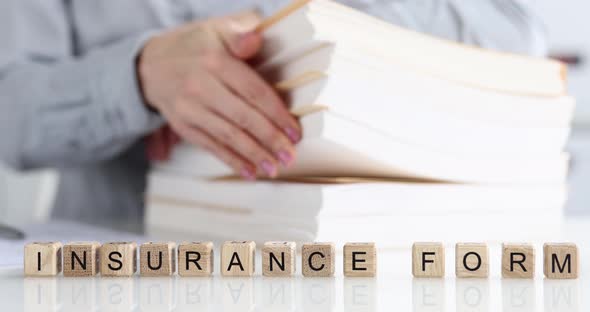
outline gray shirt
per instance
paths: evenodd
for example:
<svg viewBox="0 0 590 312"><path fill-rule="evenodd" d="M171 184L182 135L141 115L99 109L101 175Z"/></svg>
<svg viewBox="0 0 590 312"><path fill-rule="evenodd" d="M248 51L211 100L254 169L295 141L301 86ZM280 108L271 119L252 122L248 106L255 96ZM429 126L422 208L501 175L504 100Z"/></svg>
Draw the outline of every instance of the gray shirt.
<svg viewBox="0 0 590 312"><path fill-rule="evenodd" d="M60 218L95 222L101 219L117 218L122 221L136 221L143 216L142 202L146 173L149 168L141 138L164 123L159 115L147 110L139 91L135 67L137 56L144 42L157 32L190 20L217 16L257 6L266 14L271 14L289 0L239 0L1 0L0 5L0 133L0 160L16 169L57 168L62 176L53 215ZM489 48L538 55L544 55L545 45L542 27L521 0L343 0L343 2L399 25L446 38Z"/></svg>

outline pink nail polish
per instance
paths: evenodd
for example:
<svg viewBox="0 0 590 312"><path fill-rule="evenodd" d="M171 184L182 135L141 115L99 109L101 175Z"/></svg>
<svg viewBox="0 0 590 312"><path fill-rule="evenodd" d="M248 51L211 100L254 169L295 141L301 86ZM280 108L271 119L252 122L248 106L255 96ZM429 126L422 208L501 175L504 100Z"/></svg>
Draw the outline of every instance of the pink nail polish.
<svg viewBox="0 0 590 312"><path fill-rule="evenodd" d="M290 166L293 160L293 158L291 154L289 152L285 151L279 151L277 154L277 156L283 166L286 167Z"/></svg>
<svg viewBox="0 0 590 312"><path fill-rule="evenodd" d="M245 168L241 170L240 174L245 180L252 181L256 180L256 175L250 170L246 168Z"/></svg>
<svg viewBox="0 0 590 312"><path fill-rule="evenodd" d="M286 134L293 144L299 143L301 139L301 137L299 133L295 129L288 127L284 129Z"/></svg>
<svg viewBox="0 0 590 312"><path fill-rule="evenodd" d="M274 165L270 162L266 160L265 160L261 162L261 167L266 174L270 177L275 177L277 174L277 169L275 165Z"/></svg>

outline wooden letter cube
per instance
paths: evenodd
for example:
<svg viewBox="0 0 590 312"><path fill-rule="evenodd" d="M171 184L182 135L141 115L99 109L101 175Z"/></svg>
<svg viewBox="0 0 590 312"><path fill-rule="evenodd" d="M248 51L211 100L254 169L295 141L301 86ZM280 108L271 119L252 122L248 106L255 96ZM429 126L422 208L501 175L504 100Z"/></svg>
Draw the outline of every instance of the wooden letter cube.
<svg viewBox="0 0 590 312"><path fill-rule="evenodd" d="M487 278L489 274L489 259L488 246L484 243L457 243L455 251L455 266L456 276L462 278L467 278L471 277L478 278Z"/></svg>
<svg viewBox="0 0 590 312"><path fill-rule="evenodd" d="M82 277L95 276L99 271L100 244L97 242L73 242L66 244L63 248L63 274L67 277Z"/></svg>
<svg viewBox="0 0 590 312"><path fill-rule="evenodd" d="M176 244L173 242L166 242L162 243L150 242L140 245L140 272L141 276L172 276L176 271L176 252L175 254Z"/></svg>
<svg viewBox="0 0 590 312"><path fill-rule="evenodd" d="M435 277L444 277L445 273L445 255L443 243L431 243L425 242L423 243L414 243L412 249L412 272L414 277L426 277L430 278Z"/></svg>
<svg viewBox="0 0 590 312"><path fill-rule="evenodd" d="M214 268L214 252L213 248L214 246L212 242L186 242L179 245L178 250L178 274L181 276L208 276L212 275Z"/></svg>
<svg viewBox="0 0 590 312"><path fill-rule="evenodd" d="M530 244L524 244L506 243L502 245L502 276L505 278L533 278L535 270L535 252L534 247Z"/></svg>
<svg viewBox="0 0 590 312"><path fill-rule="evenodd" d="M255 254L256 244L252 241L230 241L224 243L221 249L221 266L220 271L223 276L253 276L255 269Z"/></svg>
<svg viewBox="0 0 590 312"><path fill-rule="evenodd" d="M302 275L308 277L330 277L334 275L335 269L335 245L332 243L307 243L302 245Z"/></svg>
<svg viewBox="0 0 590 312"><path fill-rule="evenodd" d="M25 276L32 276L36 277L43 276L56 276L62 271L62 244L59 242L35 242L25 245L24 252L24 272Z"/></svg>
<svg viewBox="0 0 590 312"><path fill-rule="evenodd" d="M263 247L262 252L262 272L264 276L284 277L291 276L295 273L295 264L296 244L293 242L266 242Z"/></svg>
<svg viewBox="0 0 590 312"><path fill-rule="evenodd" d="M549 279L577 279L579 275L579 258L578 247L572 243L546 243L544 246L544 275Z"/></svg>
<svg viewBox="0 0 590 312"><path fill-rule="evenodd" d="M352 277L374 277L376 273L376 248L374 243L346 243L343 248L344 264L343 270L345 276Z"/></svg>
<svg viewBox="0 0 590 312"><path fill-rule="evenodd" d="M134 242L109 242L111 243L106 243L101 246L100 255L100 272L102 276L117 277L126 277L133 276L137 270L137 244Z"/></svg>

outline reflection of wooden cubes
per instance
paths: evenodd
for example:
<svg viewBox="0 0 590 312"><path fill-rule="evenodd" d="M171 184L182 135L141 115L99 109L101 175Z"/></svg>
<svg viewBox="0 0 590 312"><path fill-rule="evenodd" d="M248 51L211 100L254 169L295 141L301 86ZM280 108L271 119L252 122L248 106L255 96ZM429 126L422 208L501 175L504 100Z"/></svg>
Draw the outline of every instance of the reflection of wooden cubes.
<svg viewBox="0 0 590 312"><path fill-rule="evenodd" d="M56 276L62 271L62 244L59 242L36 242L25 245L24 252L24 272L25 276Z"/></svg>
<svg viewBox="0 0 590 312"><path fill-rule="evenodd" d="M308 277L330 277L334 275L335 267L335 245L332 243L307 243L302 245L302 275Z"/></svg>
<svg viewBox="0 0 590 312"><path fill-rule="evenodd" d="M443 277L445 274L445 258L444 247L442 243L427 243L414 243L412 249L412 272L415 277Z"/></svg>
<svg viewBox="0 0 590 312"><path fill-rule="evenodd" d="M343 248L344 264L344 275L351 277L373 277L376 273L376 248L374 243L346 243Z"/></svg>
<svg viewBox="0 0 590 312"><path fill-rule="evenodd" d="M63 270L64 276L71 277L78 277L93 276L97 274L99 270L99 258L100 244L97 242L75 242L66 244L63 248Z"/></svg>
<svg viewBox="0 0 590 312"><path fill-rule="evenodd" d="M252 241L230 241L223 244L221 250L221 266L220 270L222 275L227 276L253 276L255 269L255 254L256 244Z"/></svg>
<svg viewBox="0 0 590 312"><path fill-rule="evenodd" d="M549 279L576 279L579 275L579 270L578 247L572 243L546 243L544 246L544 275Z"/></svg>
<svg viewBox="0 0 590 312"><path fill-rule="evenodd" d="M176 247L175 243L171 242L161 243L149 242L141 245L140 250L140 272L141 276L168 276L173 275L176 271L176 255L175 251Z"/></svg>
<svg viewBox="0 0 590 312"><path fill-rule="evenodd" d="M138 311L137 306L138 294L136 293L139 280L134 278L104 278L97 280L98 297L99 308L95 311L114 311L112 312L121 311Z"/></svg>
<svg viewBox="0 0 590 312"><path fill-rule="evenodd" d="M178 274L181 276L208 276L213 273L214 263L214 259L213 242L186 242L178 245Z"/></svg>
<svg viewBox="0 0 590 312"><path fill-rule="evenodd" d="M137 269L137 244L133 242L112 242L110 243L106 243L102 245L100 255L100 272L102 276L130 276L134 275Z"/></svg>
<svg viewBox="0 0 590 312"><path fill-rule="evenodd" d="M533 278L535 270L535 252L534 247L530 244L524 244L506 243L502 245L502 276L505 278Z"/></svg>
<svg viewBox="0 0 590 312"><path fill-rule="evenodd" d="M0 286L2 293L2 297L6 302L9 299L13 300L15 305L12 306L3 302L2 311L22 311L26 312L33 311L62 311L62 300L59 293L63 291L61 285L65 279L38 277L28 277L24 279L22 287L15 287L11 282L6 280L2 283L10 288ZM22 303L21 307L17 306Z"/></svg>
<svg viewBox="0 0 590 312"><path fill-rule="evenodd" d="M455 266L456 276L462 278L474 277L477 278L486 278L489 274L489 259L488 246L484 243L457 243L455 251Z"/></svg>
<svg viewBox="0 0 590 312"><path fill-rule="evenodd" d="M264 276L292 276L295 272L295 262L296 244L293 242L266 242L262 249L262 272Z"/></svg>

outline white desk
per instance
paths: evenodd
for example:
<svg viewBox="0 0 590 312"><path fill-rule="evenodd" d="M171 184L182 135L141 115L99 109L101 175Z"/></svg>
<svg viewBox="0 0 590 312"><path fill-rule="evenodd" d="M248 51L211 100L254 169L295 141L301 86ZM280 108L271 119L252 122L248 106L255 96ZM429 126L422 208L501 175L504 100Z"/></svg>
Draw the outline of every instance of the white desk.
<svg viewBox="0 0 590 312"><path fill-rule="evenodd" d="M500 262L499 245L490 245L491 277L483 280L459 279L454 278L454 252L449 248L446 253L446 279L415 279L411 277L410 250L382 251L378 253L379 274L377 278L343 278L342 273L341 254L337 256L336 278L303 278L299 273L292 279L260 277L260 261L257 261L257 275L253 278L223 278L216 273L212 278L182 278L177 276L169 278L63 278L23 278L20 271L0 276L0 296L2 300L2 311L238 311L454 311L590 311L590 297L583 294L590 294L590 218L575 217L566 221L561 239L575 241L581 249L582 277L577 280L545 280L542 275L541 245L536 245L537 255L537 277L533 280L504 280L500 278Z"/></svg>
<svg viewBox="0 0 590 312"><path fill-rule="evenodd" d="M257 261L257 275L253 278L222 278L217 274L211 278L104 278L51 278L37 279L23 278L21 271L0 275L1 311L209 311L449 311L590 311L590 260L590 155L590 132L578 132L570 147L574 157L574 170L571 178L572 192L561 237L556 237L555 241L573 241L579 245L581 260L581 278L577 280L545 280L542 275L542 246L537 244L537 277L533 280L504 280L500 278L500 254L498 245L490 245L491 278L482 280L458 279L454 277L454 249L446 250L446 279L412 279L411 274L411 250L383 251L378 252L378 278L372 279L342 277L342 255L337 256L336 278L313 279L300 277L299 269L296 277L290 279L266 278L260 276L260 261Z"/></svg>

